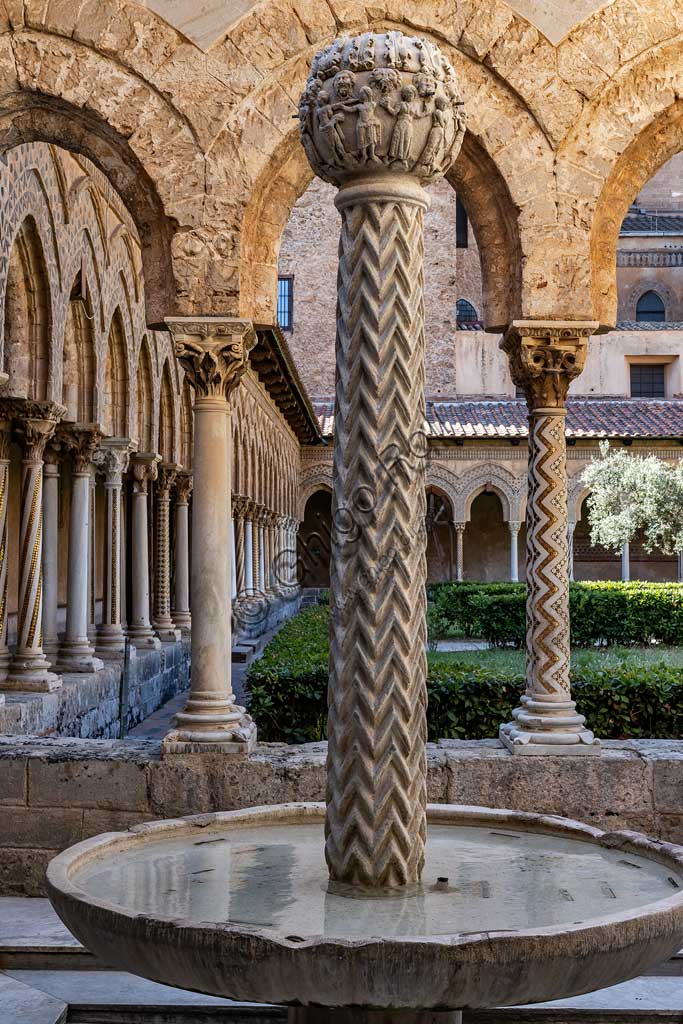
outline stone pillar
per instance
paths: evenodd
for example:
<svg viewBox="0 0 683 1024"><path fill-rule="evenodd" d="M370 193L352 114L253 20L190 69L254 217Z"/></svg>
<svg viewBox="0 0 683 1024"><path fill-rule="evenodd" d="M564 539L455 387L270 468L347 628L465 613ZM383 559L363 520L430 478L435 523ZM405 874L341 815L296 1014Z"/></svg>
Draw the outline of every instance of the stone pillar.
<svg viewBox="0 0 683 1024"><path fill-rule="evenodd" d="M119 657L125 652L125 636L122 623L122 597L124 590L122 567L125 563L124 552L122 498L123 474L127 469L132 445L128 438L105 438L95 456L96 465L104 475L105 505L105 541L103 610L102 621L98 629L96 652L101 658L110 659Z"/></svg>
<svg viewBox="0 0 683 1024"><path fill-rule="evenodd" d="M571 700L569 671L570 659L568 552L568 516L565 431L566 397L570 383L583 370L589 337L598 327L597 323L515 321L500 344L509 359L514 383L525 391L529 412L529 461L527 514L527 647L526 692L513 716L515 721L501 727L500 739L514 753L537 754L599 754L600 747Z"/></svg>
<svg viewBox="0 0 683 1024"><path fill-rule="evenodd" d="M149 556L148 531L148 483L157 479L159 456L153 453L135 453L131 459L133 481L132 518L130 533L131 553L131 606L128 624L128 637L137 649L159 649L160 641L153 631L150 620Z"/></svg>
<svg viewBox="0 0 683 1024"><path fill-rule="evenodd" d="M683 552L679 552L677 560L677 576L678 582L683 582Z"/></svg>
<svg viewBox="0 0 683 1024"><path fill-rule="evenodd" d="M265 594L267 587L267 582L266 567L267 569L266 550L267 518L267 511L263 506L260 511L258 522L258 589L261 594Z"/></svg>
<svg viewBox="0 0 683 1024"><path fill-rule="evenodd" d="M245 585L244 592L246 596L251 596L254 592L254 581L253 566L254 562L253 553L253 532L252 503L248 501L245 511L244 529L245 535Z"/></svg>
<svg viewBox="0 0 683 1024"><path fill-rule="evenodd" d="M237 578L236 555L236 542L235 535L236 531L234 514L230 521L230 540L231 562L231 601L234 602L237 598Z"/></svg>
<svg viewBox="0 0 683 1024"><path fill-rule="evenodd" d="M96 616L97 595L96 580L96 476L95 467L91 466L90 472L89 491L88 554L88 596L89 600L88 611L88 624L87 631L88 639L94 643L97 635Z"/></svg>
<svg viewBox="0 0 683 1024"><path fill-rule="evenodd" d="M574 534L576 526L576 522L570 520L568 523L568 573L570 582L574 580Z"/></svg>
<svg viewBox="0 0 683 1024"><path fill-rule="evenodd" d="M330 658L326 855L331 881L361 886L398 888L419 883L423 867L426 826L426 659L425 452L415 439L424 436L424 376L423 217L430 201L424 186L442 177L457 154L465 128L454 70L433 43L392 32L340 39L316 55L299 107L302 144L316 174L340 187L334 203L341 214L336 341L336 415L333 471Z"/></svg>
<svg viewBox="0 0 683 1024"><path fill-rule="evenodd" d="M630 546L628 542L623 544L621 551L621 578L622 582L626 582L630 581Z"/></svg>
<svg viewBox="0 0 683 1024"><path fill-rule="evenodd" d="M508 521L508 525L510 536L510 581L517 582L519 578L518 569L518 536L521 526L520 521Z"/></svg>
<svg viewBox="0 0 683 1024"><path fill-rule="evenodd" d="M6 678L11 660L11 656L7 642L7 611L8 579L8 524L9 480L11 430L11 421L2 419L0 423L0 686ZM5 702L4 695L0 694L0 706Z"/></svg>
<svg viewBox="0 0 683 1024"><path fill-rule="evenodd" d="M46 403L17 401L17 408L27 416L16 424L23 441L21 516L19 551L19 612L16 650L2 688L14 690L51 692L62 685L61 677L49 671L50 667L42 647L42 602L43 598L42 543L43 511L42 503L43 459L45 448L65 410L62 406Z"/></svg>
<svg viewBox="0 0 683 1024"><path fill-rule="evenodd" d="M60 445L50 442L45 450L43 473L43 649L48 658L54 661L59 645L58 622L59 574L59 474Z"/></svg>
<svg viewBox="0 0 683 1024"><path fill-rule="evenodd" d="M247 367L248 353L257 340L251 322L216 317L212 318L178 318L167 322L174 339L177 356L194 391L193 506L193 533L191 579L192 627L191 649L192 663L191 688L186 709L176 716L175 727L163 740L165 753L182 753L218 751L236 754L249 753L256 741L256 727L243 708L236 706L231 683L231 590L230 586L231 448L230 399Z"/></svg>
<svg viewBox="0 0 683 1024"><path fill-rule="evenodd" d="M245 511L248 500L242 496L237 495L233 497L233 513L235 525L235 568L237 595L238 600L243 597L246 589L245 570Z"/></svg>
<svg viewBox="0 0 683 1024"><path fill-rule="evenodd" d="M99 429L91 425L71 425L60 429L60 438L66 450L71 452L73 457L72 488L69 522L67 608L65 636L58 653L57 668L64 672L94 672L103 668L103 662L94 656L88 633L91 595L94 585L92 579L93 560L90 556L92 537L91 525L92 503L91 499L93 458L101 437Z"/></svg>
<svg viewBox="0 0 683 1024"><path fill-rule="evenodd" d="M180 467L174 464L161 464L158 469L158 476L156 485L155 520L154 613L154 628L159 639L165 642L177 642L182 634L176 627L171 616L170 598L171 576L170 553L170 499L171 491Z"/></svg>
<svg viewBox="0 0 683 1024"><path fill-rule="evenodd" d="M466 527L466 522L453 522L452 526L455 532L456 542L456 581L462 581L464 578L464 534Z"/></svg>
<svg viewBox="0 0 683 1024"><path fill-rule="evenodd" d="M187 472L180 472L176 479L176 500L175 509L176 533L175 556L175 595L173 620L180 629L183 636L189 636L191 627L189 558L189 499L192 488L192 476Z"/></svg>

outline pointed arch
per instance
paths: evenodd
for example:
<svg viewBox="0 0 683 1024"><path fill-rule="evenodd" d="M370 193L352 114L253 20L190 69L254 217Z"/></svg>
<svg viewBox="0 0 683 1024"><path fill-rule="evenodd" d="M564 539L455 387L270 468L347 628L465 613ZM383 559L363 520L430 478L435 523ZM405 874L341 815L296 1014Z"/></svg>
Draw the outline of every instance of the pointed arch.
<svg viewBox="0 0 683 1024"><path fill-rule="evenodd" d="M164 363L161 379L159 418L159 434L157 450L161 456L163 462L171 463L175 462L175 418L174 395L168 358Z"/></svg>
<svg viewBox="0 0 683 1024"><path fill-rule="evenodd" d="M138 358L137 375L137 438L140 452L154 452L153 423L153 380L152 365L147 335L143 335Z"/></svg>
<svg viewBox="0 0 683 1024"><path fill-rule="evenodd" d="M50 398L52 322L52 304L48 273L41 238L34 218L29 215L24 220L18 230L11 249L8 268L5 301L5 323L4 368L10 377L9 392L41 401Z"/></svg>
<svg viewBox="0 0 683 1024"><path fill-rule="evenodd" d="M193 440L193 407L192 390L186 378L183 381L181 396L181 461L183 466L188 470L192 470Z"/></svg>
<svg viewBox="0 0 683 1024"><path fill-rule="evenodd" d="M121 311L118 306L113 314L108 334L106 361L105 366L103 427L106 434L117 437L127 437L129 385L125 330Z"/></svg>
<svg viewBox="0 0 683 1024"><path fill-rule="evenodd" d="M66 312L63 353L62 404L67 408L66 419L83 423L93 422L95 418L94 409L96 370L95 338L92 309L89 300L84 298L85 291L82 280L82 272L79 271L72 286Z"/></svg>

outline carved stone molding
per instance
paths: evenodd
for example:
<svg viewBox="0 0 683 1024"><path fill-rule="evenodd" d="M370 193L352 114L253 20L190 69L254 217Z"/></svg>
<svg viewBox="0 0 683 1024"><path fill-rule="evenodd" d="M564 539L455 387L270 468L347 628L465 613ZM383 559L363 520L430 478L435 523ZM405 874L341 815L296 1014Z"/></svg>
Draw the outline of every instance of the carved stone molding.
<svg viewBox="0 0 683 1024"><path fill-rule="evenodd" d="M248 354L258 340L251 321L228 318L166 318L166 323L173 337L176 355L197 398L214 397L229 399L248 367Z"/></svg>
<svg viewBox="0 0 683 1024"><path fill-rule="evenodd" d="M158 467L156 492L158 497L165 500L170 500L170 493L175 483L176 479L181 467L177 464L167 463L159 463Z"/></svg>
<svg viewBox="0 0 683 1024"><path fill-rule="evenodd" d="M0 419L0 461L8 461L10 457L11 433L11 422L8 420Z"/></svg>
<svg viewBox="0 0 683 1024"><path fill-rule="evenodd" d="M78 475L89 474L100 442L102 438L102 433L98 424L62 424L58 431L58 438L65 450L72 454L74 466L74 472Z"/></svg>
<svg viewBox="0 0 683 1024"><path fill-rule="evenodd" d="M177 504L188 504L193 486L193 481L192 474L186 471L181 471L177 473L175 483Z"/></svg>
<svg viewBox="0 0 683 1024"><path fill-rule="evenodd" d="M106 438L101 441L100 446L94 455L93 460L96 469L105 475L105 485L120 485L123 473L127 470L131 453L134 449L134 445L128 438Z"/></svg>
<svg viewBox="0 0 683 1024"><path fill-rule="evenodd" d="M135 453L132 457L130 463L130 470L133 480L135 494L147 494L149 483L155 481L158 475L158 464L160 461L160 456L153 453Z"/></svg>
<svg viewBox="0 0 683 1024"><path fill-rule="evenodd" d="M587 353L588 339L599 327L598 322L544 321L514 321L500 343L500 347L508 357L512 378L516 386L524 390L530 409L564 407L570 383L583 371Z"/></svg>

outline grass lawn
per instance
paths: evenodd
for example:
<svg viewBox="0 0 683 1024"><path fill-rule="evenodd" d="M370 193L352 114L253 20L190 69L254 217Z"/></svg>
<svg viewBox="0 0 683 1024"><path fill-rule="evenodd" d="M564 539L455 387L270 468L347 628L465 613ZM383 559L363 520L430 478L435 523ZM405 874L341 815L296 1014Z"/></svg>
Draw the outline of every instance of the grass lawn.
<svg viewBox="0 0 683 1024"><path fill-rule="evenodd" d="M613 647L593 650L580 648L571 650L571 663L573 669L587 668L602 669L611 667L634 668L662 663L672 667L683 667L683 647L668 647L661 645L652 645L645 647ZM524 674L525 651L514 649L491 648L482 650L473 650L458 652L428 652L429 663L443 665L447 664L474 667L491 670L492 674L503 673L508 674L513 673Z"/></svg>

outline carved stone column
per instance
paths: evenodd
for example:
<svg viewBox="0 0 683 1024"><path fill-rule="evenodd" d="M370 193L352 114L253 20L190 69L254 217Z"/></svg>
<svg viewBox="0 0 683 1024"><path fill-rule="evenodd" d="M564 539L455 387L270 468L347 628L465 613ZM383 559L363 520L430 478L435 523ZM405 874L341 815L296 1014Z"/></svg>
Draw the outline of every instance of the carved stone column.
<svg viewBox="0 0 683 1024"><path fill-rule="evenodd" d="M457 154L465 128L454 71L433 43L389 31L340 39L316 55L299 108L303 146L316 174L339 187L335 202L341 214L336 345L336 414L332 516L331 608L326 855L332 881L371 887L399 887L419 883L424 862L426 789L425 454L421 439L425 414L424 385L423 215L430 202L424 186L442 177Z"/></svg>
<svg viewBox="0 0 683 1024"><path fill-rule="evenodd" d="M175 507L176 533L175 556L175 596L173 620L184 636L189 635L191 627L189 555L189 500L192 489L192 477L190 473L183 471L176 477L176 500Z"/></svg>
<svg viewBox="0 0 683 1024"><path fill-rule="evenodd" d="M456 581L462 581L464 578L464 534L466 527L466 522L453 522L452 525L455 532L456 542Z"/></svg>
<svg viewBox="0 0 683 1024"><path fill-rule="evenodd" d="M59 467L61 456L60 446L53 438L47 445L44 456L43 480L43 649L46 655L52 662L55 658L59 647L58 622L59 584Z"/></svg>
<svg viewBox="0 0 683 1024"><path fill-rule="evenodd" d="M262 592L262 579L261 575L262 559L261 555L262 537L262 518L263 506L259 503L253 502L250 510L251 514L252 552L252 596L259 596Z"/></svg>
<svg viewBox="0 0 683 1024"><path fill-rule="evenodd" d="M267 555L266 551L267 533L268 511L263 505L259 511L258 528L258 579L259 583L258 588L261 594L265 594L267 590Z"/></svg>
<svg viewBox="0 0 683 1024"><path fill-rule="evenodd" d="M97 634L96 617L97 597L96 556L97 545L96 516L97 505L96 500L96 470L93 464L90 470L89 493L88 555L88 623L87 632L88 638L94 645Z"/></svg>
<svg viewBox="0 0 683 1024"><path fill-rule="evenodd" d="M508 527L510 535L510 581L517 582L519 578L518 567L518 537L521 526L521 523L517 521L508 521Z"/></svg>
<svg viewBox="0 0 683 1024"><path fill-rule="evenodd" d="M193 459L193 533L191 579L192 628L191 648L192 660L191 689L186 709L176 716L175 728L163 739L164 752L181 753L215 751L238 754L249 753L256 741L256 727L243 708L236 706L231 683L231 593L230 586L231 450L230 399L247 367L247 355L257 340L251 322L216 317L168 319L167 323L175 341L176 354L195 393L194 409L195 417Z"/></svg>
<svg viewBox="0 0 683 1024"><path fill-rule="evenodd" d="M235 518L233 513L230 522L230 541L231 563L231 600L233 603L236 601L238 592L237 587L236 553L235 526Z"/></svg>
<svg viewBox="0 0 683 1024"><path fill-rule="evenodd" d="M513 716L515 721L501 727L500 738L513 753L596 754L601 748L577 712L570 691L570 631L569 627L568 520L565 425L567 391L572 380L580 374L585 361L589 336L599 327L595 323L520 321L514 323L500 344L509 359L514 383L525 391L529 412L529 461L527 515L527 646L526 693Z"/></svg>
<svg viewBox="0 0 683 1024"><path fill-rule="evenodd" d="M576 522L571 520L568 523L568 574L570 582L574 580L574 534L576 526Z"/></svg>
<svg viewBox="0 0 683 1024"><path fill-rule="evenodd" d="M148 527L148 485L157 478L159 455L152 453L135 453L131 459L131 467L133 482L131 537L131 606L128 627L129 640L138 648L147 649L159 649L160 641L152 629L150 617L149 556Z"/></svg>
<svg viewBox="0 0 683 1024"><path fill-rule="evenodd" d="M245 573L245 511L248 500L243 496L234 494L232 505L233 514L235 525L235 570L237 593L238 600L244 596L246 586Z"/></svg>
<svg viewBox="0 0 683 1024"><path fill-rule="evenodd" d="M92 425L72 425L60 428L60 439L66 450L73 454L72 489L69 522L69 537L66 628L64 639L58 653L57 668L64 672L94 672L103 668L103 662L95 656L88 637L89 615L92 581L91 559L89 554L92 537L90 517L92 513L91 488L93 459L101 437L100 429Z"/></svg>
<svg viewBox="0 0 683 1024"><path fill-rule="evenodd" d="M170 555L170 501L171 491L180 467L174 464L160 464L158 471L155 498L155 552L154 591L154 627L159 639L165 642L177 642L180 638L180 631L175 625L171 616L170 597L171 574Z"/></svg>
<svg viewBox="0 0 683 1024"><path fill-rule="evenodd" d="M630 572L630 546L628 542L626 542L622 545L621 554L621 582L629 582L631 577Z"/></svg>
<svg viewBox="0 0 683 1024"><path fill-rule="evenodd" d="M248 597L253 595L254 591L254 530L253 518L255 509L254 504L250 499L246 499L246 503L244 511L245 547L245 582L244 595Z"/></svg>
<svg viewBox="0 0 683 1024"><path fill-rule="evenodd" d="M125 636L122 623L122 604L123 582L121 573L123 544L122 488L123 475L127 470L131 451L133 446L128 438L107 438L102 441L94 461L104 476L105 504L105 542L103 610L102 621L98 629L96 652L101 658L110 659L119 657L125 652Z"/></svg>
<svg viewBox="0 0 683 1024"><path fill-rule="evenodd" d="M46 403L16 401L16 416L27 416L15 423L23 442L21 513L19 552L20 563L19 602L17 645L8 675L3 684L3 689L50 692L62 685L61 677L49 671L50 666L42 647L42 542L43 510L42 506L43 460L45 448L65 410L62 406Z"/></svg>
<svg viewBox="0 0 683 1024"><path fill-rule="evenodd" d="M11 660L11 656L7 642L8 566L8 525L9 477L11 430L11 422L7 420L0 420L0 685L6 679ZM0 694L0 706L5 702L4 695Z"/></svg>

